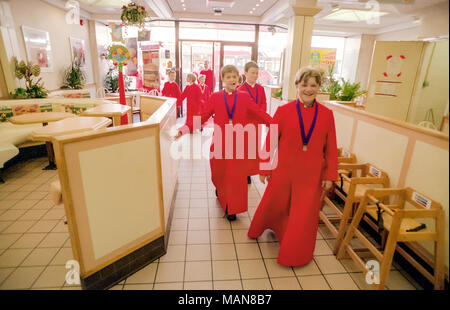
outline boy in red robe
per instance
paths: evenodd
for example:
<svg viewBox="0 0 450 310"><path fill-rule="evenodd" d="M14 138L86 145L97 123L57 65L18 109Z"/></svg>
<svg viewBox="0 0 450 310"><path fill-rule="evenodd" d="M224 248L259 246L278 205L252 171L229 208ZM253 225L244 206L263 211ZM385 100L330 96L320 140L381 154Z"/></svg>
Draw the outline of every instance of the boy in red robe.
<svg viewBox="0 0 450 310"><path fill-rule="evenodd" d="M334 119L332 111L319 103L315 99L321 84L321 75L318 70L307 67L300 69L296 76L295 83L299 95L298 99L279 107L274 116L274 124L278 124L278 147L276 167L261 169L260 176L262 184L268 179L268 185L251 223L248 233L249 238L257 238L267 229L272 229L276 234L280 244L277 263L287 266L300 266L308 264L313 258L319 219L319 213L324 195L328 194L332 185L332 181L337 181L337 149ZM268 138L272 135L269 129Z"/></svg>
<svg viewBox="0 0 450 310"><path fill-rule="evenodd" d="M164 87L162 91L162 96L176 98L177 100L176 108L177 110L177 118L181 116L182 116L182 100L180 100L181 95L181 91L178 84L175 81L176 76L176 72L174 71L170 71L168 75L169 79L169 81L164 84Z"/></svg>
<svg viewBox="0 0 450 310"><path fill-rule="evenodd" d="M205 60L204 63L205 69L201 71L200 70L200 75L205 75L205 84L210 88L211 92L213 92L215 88L215 82L214 73L212 69L210 69L208 60Z"/></svg>
<svg viewBox="0 0 450 310"><path fill-rule="evenodd" d="M202 107L202 111L206 109L206 106L209 100L210 94L211 96L211 91L209 87L205 83L205 75L200 75L199 78L199 85L202 95L203 103Z"/></svg>
<svg viewBox="0 0 450 310"><path fill-rule="evenodd" d="M203 102L201 91L199 85L194 82L196 82L196 78L194 74L187 74L187 82L188 84L179 98L182 103L184 99L187 98L186 111L187 109L186 123L185 123L188 127L191 133L193 128L193 120L194 116L198 116L201 114L202 100Z"/></svg>
<svg viewBox="0 0 450 310"><path fill-rule="evenodd" d="M247 92L262 111L266 112L267 106L265 91L261 85L257 83L259 72L259 68L256 62L252 61L245 64L244 71L245 72L242 85L239 88L240 91ZM249 185L251 182L250 175L255 175L259 173L259 161L257 157L253 159L249 159L251 167L251 172L247 179ZM258 149L262 148L261 147L262 127L259 125L257 120L251 117L249 120L254 125L257 130L257 140L256 140Z"/></svg>
<svg viewBox="0 0 450 310"><path fill-rule="evenodd" d="M216 92L212 94L206 108L202 113L200 123L203 124L214 114L214 130L211 148L211 157L210 161L212 181L216 188L216 193L221 206L230 222L236 220L236 214L248 211L248 188L246 180L249 169L246 157L244 153L245 147L242 143L244 139L237 139L244 135L242 129L244 125L248 124L248 117L251 115L260 122L268 125L272 122L272 118L266 113L258 108L251 98L247 93L238 91L236 88L238 84L239 73L236 67L229 65L222 68L221 75L225 88L221 91ZM191 129L186 126L181 128L176 138Z"/></svg>

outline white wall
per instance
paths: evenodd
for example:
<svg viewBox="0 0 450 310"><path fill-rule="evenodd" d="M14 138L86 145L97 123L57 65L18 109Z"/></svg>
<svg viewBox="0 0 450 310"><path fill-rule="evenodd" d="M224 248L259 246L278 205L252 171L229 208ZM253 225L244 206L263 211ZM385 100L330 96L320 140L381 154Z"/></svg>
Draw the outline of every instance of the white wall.
<svg viewBox="0 0 450 310"><path fill-rule="evenodd" d="M53 72L42 72L41 77L43 78L44 86L49 90L54 90L59 88L63 82L62 78L64 69L70 65L72 59L69 38L70 36L84 40L86 52L87 84L93 83L92 63L91 61L89 35L89 27L86 19L83 25L67 24L65 20L66 11L55 7L43 1L37 0L15 0L8 2L10 6L14 22L17 39L19 46L19 55L17 55L19 60L27 60L23 34L21 26L23 25L49 32L53 59Z"/></svg>
<svg viewBox="0 0 450 310"><path fill-rule="evenodd" d="M341 75L344 79L349 80L353 83L355 79L358 63L358 56L360 51L361 41L361 35L346 38L345 43L342 68Z"/></svg>

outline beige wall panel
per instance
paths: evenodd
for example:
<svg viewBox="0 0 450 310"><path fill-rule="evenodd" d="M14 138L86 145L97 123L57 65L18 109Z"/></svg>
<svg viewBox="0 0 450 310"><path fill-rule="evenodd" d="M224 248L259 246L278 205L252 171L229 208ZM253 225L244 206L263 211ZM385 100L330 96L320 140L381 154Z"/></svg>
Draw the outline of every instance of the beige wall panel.
<svg viewBox="0 0 450 310"><path fill-rule="evenodd" d="M408 137L403 135L398 134L388 130L362 121L358 121L358 128L355 139L353 150L357 157L359 163L369 162L388 173L390 180L391 187L396 187L398 183L403 161L405 154L408 141Z"/></svg>
<svg viewBox="0 0 450 310"><path fill-rule="evenodd" d="M406 178L405 185L413 188L441 204L445 211L446 241L446 256L445 261L447 267L449 260L449 233L448 229L449 225L449 155L448 151L420 141L416 141L409 170ZM432 254L434 251L431 243L423 244Z"/></svg>
<svg viewBox="0 0 450 310"><path fill-rule="evenodd" d="M93 247L95 260L144 235L160 227L159 190L157 172L157 163L154 155L156 146L155 137L150 137L81 152L79 156L90 229L92 234ZM132 182L133 186L128 186L126 181L138 178L140 182ZM114 237L111 235L114 230Z"/></svg>
<svg viewBox="0 0 450 310"><path fill-rule="evenodd" d="M352 133L353 131L354 122L354 118L345 115L335 111L333 111L334 116L335 120L336 133L337 143L338 147L342 147L348 150L350 149Z"/></svg>

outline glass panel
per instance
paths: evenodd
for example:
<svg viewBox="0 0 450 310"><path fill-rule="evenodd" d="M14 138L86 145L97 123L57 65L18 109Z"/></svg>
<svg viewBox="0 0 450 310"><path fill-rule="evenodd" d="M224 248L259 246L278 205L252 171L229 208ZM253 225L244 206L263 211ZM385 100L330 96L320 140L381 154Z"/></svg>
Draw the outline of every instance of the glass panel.
<svg viewBox="0 0 450 310"><path fill-rule="evenodd" d="M187 74L191 73L195 73L199 74L203 70L205 61L208 60L211 65L213 62L213 42L196 42L182 41L182 79L181 84L183 88L186 84L186 80Z"/></svg>
<svg viewBox="0 0 450 310"><path fill-rule="evenodd" d="M229 41L248 42L254 42L255 36L255 25L224 24L208 23L184 22L180 22L180 39L203 40Z"/></svg>
<svg viewBox="0 0 450 310"><path fill-rule="evenodd" d="M311 48L321 48L332 49L336 49L336 56L334 69L333 74L334 78L339 78L342 73L342 63L343 59L345 42L345 38L341 37L316 36L315 36L312 36Z"/></svg>
<svg viewBox="0 0 450 310"><path fill-rule="evenodd" d="M259 41L258 64L260 68L258 83L265 85L281 85L281 75L283 56L284 51L286 47L287 37L287 30L278 27L268 26L260 26L259 33Z"/></svg>
<svg viewBox="0 0 450 310"><path fill-rule="evenodd" d="M252 51L252 47L246 46L236 46L224 45L224 52L223 65L232 65L236 66L240 74L244 74L244 70L245 64L251 60Z"/></svg>
<svg viewBox="0 0 450 310"><path fill-rule="evenodd" d="M212 91L218 91L220 86L219 81L221 80L220 77L220 55L221 43L216 42L215 44L214 42L214 61L213 66L215 79L216 83L215 84L215 89Z"/></svg>

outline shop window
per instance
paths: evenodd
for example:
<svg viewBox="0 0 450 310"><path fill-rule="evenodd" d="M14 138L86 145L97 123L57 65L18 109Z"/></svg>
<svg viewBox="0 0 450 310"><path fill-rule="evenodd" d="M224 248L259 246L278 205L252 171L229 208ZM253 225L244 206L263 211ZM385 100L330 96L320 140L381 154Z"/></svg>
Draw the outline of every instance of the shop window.
<svg viewBox="0 0 450 310"><path fill-rule="evenodd" d="M270 26L260 26L259 31L258 61L260 72L258 82L264 85L281 85L282 81L282 67L283 55L286 47L287 37L287 30L278 27Z"/></svg>

